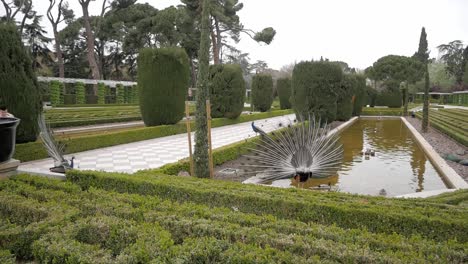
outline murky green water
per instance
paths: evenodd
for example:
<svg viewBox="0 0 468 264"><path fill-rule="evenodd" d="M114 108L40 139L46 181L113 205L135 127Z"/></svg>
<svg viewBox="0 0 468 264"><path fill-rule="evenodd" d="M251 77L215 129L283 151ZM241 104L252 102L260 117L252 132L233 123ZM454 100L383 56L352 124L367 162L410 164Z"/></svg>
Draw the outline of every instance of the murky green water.
<svg viewBox="0 0 468 264"><path fill-rule="evenodd" d="M344 148L344 162L338 173L338 177L336 185L340 191L354 193L374 195L384 194L388 197L416 192L441 189L447 188L438 173L413 139L411 133L400 119L361 119L343 131L340 139ZM375 156L363 154L368 149L375 151Z"/></svg>

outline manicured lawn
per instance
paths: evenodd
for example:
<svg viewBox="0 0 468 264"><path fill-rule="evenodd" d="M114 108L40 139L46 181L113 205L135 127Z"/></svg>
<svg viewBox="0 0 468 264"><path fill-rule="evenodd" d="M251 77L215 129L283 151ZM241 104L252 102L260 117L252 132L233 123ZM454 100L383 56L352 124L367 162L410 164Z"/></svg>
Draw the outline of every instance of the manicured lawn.
<svg viewBox="0 0 468 264"><path fill-rule="evenodd" d="M466 205L468 193L464 191L429 200L406 200L350 195L339 193L323 193L293 189L287 190L226 182L150 174L137 177L119 174L71 171L67 182L21 175L0 183L0 258L7 260L10 253L20 260L53 263L464 263L467 258L468 211Z"/></svg>

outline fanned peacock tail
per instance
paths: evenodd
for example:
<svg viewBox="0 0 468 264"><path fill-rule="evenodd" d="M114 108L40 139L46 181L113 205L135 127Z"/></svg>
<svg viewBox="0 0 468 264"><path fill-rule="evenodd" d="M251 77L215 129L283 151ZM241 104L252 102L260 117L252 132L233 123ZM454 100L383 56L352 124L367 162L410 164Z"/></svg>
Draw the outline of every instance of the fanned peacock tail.
<svg viewBox="0 0 468 264"><path fill-rule="evenodd" d="M63 156L65 145L57 142L54 137L50 129L47 125L43 114L41 112L38 117L38 123L40 130L40 136L43 144L47 151L49 155L54 161L54 166L63 166L69 168L69 163Z"/></svg>
<svg viewBox="0 0 468 264"><path fill-rule="evenodd" d="M283 179L291 178L296 175L303 177L322 178L334 175L341 165L343 153L342 146L338 141L339 137L336 133L331 133L328 124L320 128L320 120L316 121L313 117L306 121L302 121L296 124L290 120L287 126L279 124L279 127L286 127L278 131L267 134L261 129L252 124L252 126L257 133L260 133L260 141L256 144L256 148L249 149L252 154L246 156L249 164L244 164L248 173L256 174L260 177L262 182L268 182Z"/></svg>

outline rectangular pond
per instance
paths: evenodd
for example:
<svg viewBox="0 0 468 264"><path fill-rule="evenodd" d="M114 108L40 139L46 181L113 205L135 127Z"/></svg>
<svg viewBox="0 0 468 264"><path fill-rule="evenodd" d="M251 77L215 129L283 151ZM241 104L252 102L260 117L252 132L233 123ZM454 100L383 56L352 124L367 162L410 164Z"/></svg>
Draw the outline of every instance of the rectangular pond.
<svg viewBox="0 0 468 264"><path fill-rule="evenodd" d="M343 145L344 151L343 163L334 182L339 191L353 193L375 195L384 195L389 197L411 193L424 191L446 189L447 187L439 174L425 155L423 151L413 139L411 133L401 119L374 119L361 118L341 133L340 140Z"/></svg>

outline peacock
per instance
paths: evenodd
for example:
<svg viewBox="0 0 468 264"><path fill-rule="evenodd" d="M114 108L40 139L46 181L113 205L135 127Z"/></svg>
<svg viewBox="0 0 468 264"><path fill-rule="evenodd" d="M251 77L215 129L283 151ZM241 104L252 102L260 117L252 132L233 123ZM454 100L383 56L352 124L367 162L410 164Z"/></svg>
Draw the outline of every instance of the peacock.
<svg viewBox="0 0 468 264"><path fill-rule="evenodd" d="M41 112L38 117L38 123L40 130L40 135L43 144L47 151L49 155L54 161L54 167L50 168L50 171L60 173L64 173L68 169L72 169L74 166L74 157L71 158L70 162L64 158L63 154L65 145L57 142L53 136L53 134L50 129L47 125L43 114Z"/></svg>
<svg viewBox="0 0 468 264"><path fill-rule="evenodd" d="M309 117L309 121L303 120L294 125L290 120L286 127L280 123L277 127L281 130L268 134L258 127L252 121L252 127L255 132L261 135L255 148L249 148L251 154L246 156L247 162L243 164L246 172L257 175L260 179L260 183L271 182L276 180L287 179L295 177L299 178L300 182L304 182L311 178L323 178L335 175L341 164L343 156L343 150L342 146L338 141L339 138L337 133L330 133L329 125L320 126L320 120L316 121L314 117Z"/></svg>

